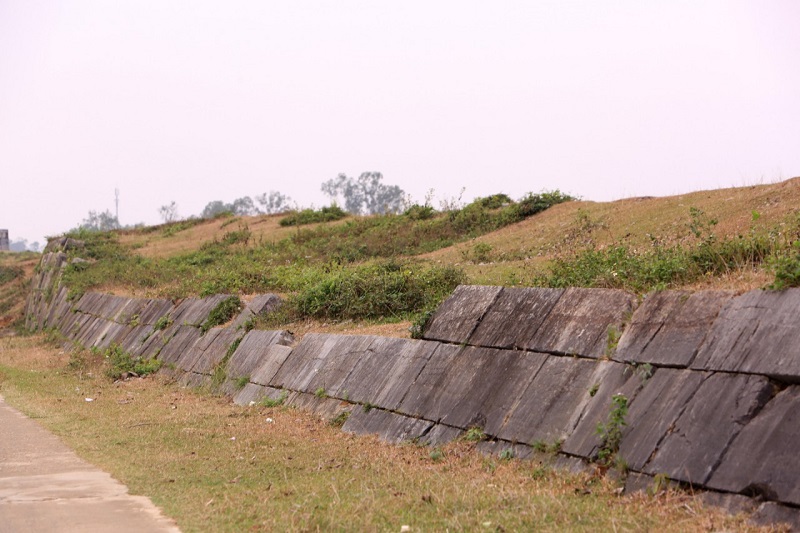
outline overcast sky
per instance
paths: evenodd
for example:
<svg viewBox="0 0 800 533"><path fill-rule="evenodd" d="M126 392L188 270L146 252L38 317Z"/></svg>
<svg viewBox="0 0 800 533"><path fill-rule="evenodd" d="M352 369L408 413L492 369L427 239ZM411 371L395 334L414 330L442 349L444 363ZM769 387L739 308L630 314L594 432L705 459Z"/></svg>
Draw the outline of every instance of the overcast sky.
<svg viewBox="0 0 800 533"><path fill-rule="evenodd" d="M278 190L305 206L327 204L319 184L341 173L382 172L386 184L397 184L419 202L432 187L438 199L456 197L465 186L464 200L503 191L516 199L527 192L555 188L593 201L778 181L800 175L800 1L482 1L252 1L0 0L0 228L9 228L12 239L39 240L75 227L90 211L114 210L114 190L119 189L120 223L159 223L158 207L175 200L183 217L199 213L207 203Z"/></svg>

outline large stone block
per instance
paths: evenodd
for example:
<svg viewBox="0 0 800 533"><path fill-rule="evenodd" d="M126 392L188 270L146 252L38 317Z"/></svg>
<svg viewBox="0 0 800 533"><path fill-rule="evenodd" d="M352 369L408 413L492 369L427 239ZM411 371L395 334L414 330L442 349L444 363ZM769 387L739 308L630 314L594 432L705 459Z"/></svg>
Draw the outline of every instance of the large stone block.
<svg viewBox="0 0 800 533"><path fill-rule="evenodd" d="M167 316L172 310L174 306L170 300L160 299L149 299L139 315L139 323L145 325L155 325L162 316Z"/></svg>
<svg viewBox="0 0 800 533"><path fill-rule="evenodd" d="M506 419L524 392L546 361L547 355L529 352L467 347L455 359L453 369L441 387L439 393L445 392L454 401L449 405L444 402L438 405L439 409L434 418L447 425L463 428L480 427L488 434L493 435L502 427Z"/></svg>
<svg viewBox="0 0 800 533"><path fill-rule="evenodd" d="M612 409L614 395L622 394L630 403L644 386L645 380L649 376L629 365L608 361L597 361L588 382L588 388L583 394L584 405L577 407L581 411L577 425L561 446L563 452L590 460L595 460L602 444L602 441L597 429L600 424L605 424Z"/></svg>
<svg viewBox="0 0 800 533"><path fill-rule="evenodd" d="M457 357L463 349L459 346L446 344L439 344L436 348L419 374L411 384L405 396L397 409L401 413L419 418L424 418L437 422L442 413L457 401L449 392L443 389L443 385L452 379L451 374Z"/></svg>
<svg viewBox="0 0 800 533"><path fill-rule="evenodd" d="M343 385L349 376L359 364L361 359L366 355L373 338L369 336L350 336L338 335L330 337L334 342L325 344L325 349L319 352L316 357L310 360L311 364L300 372L299 376L307 375L311 379L295 382L294 389L312 393L322 390L329 396L334 398L349 399L349 392Z"/></svg>
<svg viewBox="0 0 800 533"><path fill-rule="evenodd" d="M165 365L170 363L174 364L189 347L201 338L200 332L197 328L189 326L179 326L178 330L161 349L157 352L157 356Z"/></svg>
<svg viewBox="0 0 800 533"><path fill-rule="evenodd" d="M725 491L758 496L800 506L800 455L797 450L800 439L800 386L792 386L778 393L744 428L729 447L707 483L710 488Z"/></svg>
<svg viewBox="0 0 800 533"><path fill-rule="evenodd" d="M270 384L275 387L310 393L314 393L321 388L329 396L339 397L343 390L341 386L371 343L372 338L367 336L350 336L319 334L307 334L292 351Z"/></svg>
<svg viewBox="0 0 800 533"><path fill-rule="evenodd" d="M268 387L253 383L249 383L233 395L233 401L238 405L250 405L254 403L258 404L267 399L278 400L282 397L285 398L285 391Z"/></svg>
<svg viewBox="0 0 800 533"><path fill-rule="evenodd" d="M797 320L800 315L800 289L789 289L781 292L756 290L749 292L734 299L722 309L711 331L691 367L706 370L741 372L761 374L790 382L800 382L800 327Z"/></svg>
<svg viewBox="0 0 800 533"><path fill-rule="evenodd" d="M423 337L428 340L434 340L457 343L466 343L488 309L502 290L501 287L459 285L451 296L442 303L426 325Z"/></svg>
<svg viewBox="0 0 800 533"><path fill-rule="evenodd" d="M479 346L509 349L520 349L529 345L541 325L550 313L558 300L564 292L564 289L537 288L503 288L484 315L474 332L469 339L469 344Z"/></svg>
<svg viewBox="0 0 800 533"><path fill-rule="evenodd" d="M282 305L282 301L280 297L274 294L269 293L257 296L245 306L244 310L235 318L230 327L237 328L241 328L249 321L259 316L265 316L277 309Z"/></svg>
<svg viewBox="0 0 800 533"><path fill-rule="evenodd" d="M608 344L609 330L614 329L620 332L626 319L635 308L636 296L620 290L599 289L569 288L563 293L546 318L525 347L536 352L600 358L605 355Z"/></svg>
<svg viewBox="0 0 800 533"><path fill-rule="evenodd" d="M367 411L358 407L351 412L343 427L343 431L360 434L377 434L382 440L392 443L398 443L417 440L431 430L433 423L423 420L408 417L378 409L374 409Z"/></svg>
<svg viewBox="0 0 800 533"><path fill-rule="evenodd" d="M412 385L438 346L438 342L379 337L372 337L372 342L350 374L340 387L348 392L350 401L374 405L384 409L396 410Z"/></svg>
<svg viewBox="0 0 800 533"><path fill-rule="evenodd" d="M658 449L645 468L645 472L652 474L666 474L672 479L696 485L704 485L726 449L745 424L767 403L772 393L772 386L766 378L759 376L715 374L705 380L686 405L682 413L659 444Z"/></svg>
<svg viewBox="0 0 800 533"><path fill-rule="evenodd" d="M266 331L262 330L253 330L244 335L241 341L228 362L228 375L232 377L253 376L257 370L261 370L261 384L267 384L283 363L291 350L289 346L293 340L293 336L285 330ZM280 346L283 350L271 350L275 346ZM237 330L231 326L227 329Z"/></svg>
<svg viewBox="0 0 800 533"><path fill-rule="evenodd" d="M663 291L650 294L637 309L619 342L614 359L625 362L646 363L660 366L677 367L688 367L693 360L719 312L721 308L733 298L734 293L730 291L702 291L691 293L683 291Z"/></svg>
<svg viewBox="0 0 800 533"><path fill-rule="evenodd" d="M657 451L659 444L683 411L686 405L710 374L685 370L663 368L657 370L651 378L647 380L643 388L629 404L629 408L618 454L632 470L642 471L653 453Z"/></svg>
<svg viewBox="0 0 800 533"><path fill-rule="evenodd" d="M229 328L211 328L204 337L199 336L199 330L192 328L198 331L198 336L203 344L205 347L201 352L191 369L194 373L209 374L213 373L218 364L222 363L234 343L242 336L242 332ZM218 332L207 341L201 340L206 336L212 334L212 332Z"/></svg>
<svg viewBox="0 0 800 533"><path fill-rule="evenodd" d="M582 406L587 400L595 363L591 360L566 357L550 356L545 361L509 413L504 424L497 430L489 426L487 431L506 441L530 444L552 444L563 441L569 436L577 424Z"/></svg>
<svg viewBox="0 0 800 533"><path fill-rule="evenodd" d="M188 325L198 327L203 324L212 310L221 302L230 297L230 295L220 294L200 299L194 298L188 298L180 302L171 312L170 317L174 323L182 325Z"/></svg>

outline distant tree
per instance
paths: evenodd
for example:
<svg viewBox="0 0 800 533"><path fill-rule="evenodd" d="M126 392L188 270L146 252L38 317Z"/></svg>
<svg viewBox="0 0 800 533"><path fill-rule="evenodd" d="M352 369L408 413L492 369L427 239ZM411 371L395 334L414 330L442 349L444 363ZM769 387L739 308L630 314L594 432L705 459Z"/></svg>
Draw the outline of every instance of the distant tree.
<svg viewBox="0 0 800 533"><path fill-rule="evenodd" d="M340 196L344 201L345 210L354 214L375 214L398 213L402 208L406 193L399 187L395 185L390 186L382 183L383 175L379 172L364 172L357 178L352 178L342 174L322 184L321 190L335 202Z"/></svg>
<svg viewBox="0 0 800 533"><path fill-rule="evenodd" d="M9 243L9 249L11 252L15 252L32 251L36 252L40 251L40 246L39 242L35 241L29 244L27 240L23 238L13 241Z"/></svg>
<svg viewBox="0 0 800 533"><path fill-rule="evenodd" d="M255 201L259 203L261 207L260 211L265 214L272 214L285 212L291 209L291 203L292 199L288 196L276 191L271 191L268 193L264 193L258 196L255 196Z"/></svg>
<svg viewBox="0 0 800 533"><path fill-rule="evenodd" d="M178 207L175 201L172 201L170 204L164 205L159 208L159 214L164 222L168 223L176 221L179 217L178 212Z"/></svg>
<svg viewBox="0 0 800 533"><path fill-rule="evenodd" d="M116 216L112 214L108 209L104 212L89 211L87 218L83 220L79 227L86 230L93 231L106 231L120 228L121 227Z"/></svg>
<svg viewBox="0 0 800 533"><path fill-rule="evenodd" d="M255 215L259 213L258 209L256 208L252 198L248 196L244 196L235 200L231 205L232 211L235 215L244 216L251 216Z"/></svg>
<svg viewBox="0 0 800 533"><path fill-rule="evenodd" d="M245 196L234 200L232 203L226 203L220 200L216 200L208 203L202 211L200 217L208 219L213 218L218 215L226 212L240 216L250 216L258 214L259 212L254 203L252 198Z"/></svg>

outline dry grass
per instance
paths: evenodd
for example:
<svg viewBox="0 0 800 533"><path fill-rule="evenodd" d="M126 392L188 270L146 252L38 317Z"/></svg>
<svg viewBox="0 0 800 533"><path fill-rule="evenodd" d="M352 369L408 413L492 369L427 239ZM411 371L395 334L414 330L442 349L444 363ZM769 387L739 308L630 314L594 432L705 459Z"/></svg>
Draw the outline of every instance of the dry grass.
<svg viewBox="0 0 800 533"><path fill-rule="evenodd" d="M373 438L348 435L314 416L290 408L238 407L228 401L147 378L114 384L103 378L97 362L89 361L80 369L66 370L70 355L43 344L38 338L0 339L0 389L8 402L33 416L61 437L81 455L127 484L134 493L148 495L187 531L315 531L322 530L373 531L398 530L406 524L414 531L475 530L502 531L536 530L547 531L683 531L756 530L741 517L730 517L704 507L687 493L671 491L655 496L620 496L616 483L606 478L553 471L534 461L502 460L479 455L470 443L460 442L443 447L441 459L431 455L431 449L412 445L390 446Z"/></svg>
<svg viewBox="0 0 800 533"><path fill-rule="evenodd" d="M0 284L0 335L13 332L9 328L19 321L24 314L25 302L29 285L29 281L32 277L35 268L41 257L38 253L14 253L0 252L0 266L8 268L22 269L23 275L9 282Z"/></svg>

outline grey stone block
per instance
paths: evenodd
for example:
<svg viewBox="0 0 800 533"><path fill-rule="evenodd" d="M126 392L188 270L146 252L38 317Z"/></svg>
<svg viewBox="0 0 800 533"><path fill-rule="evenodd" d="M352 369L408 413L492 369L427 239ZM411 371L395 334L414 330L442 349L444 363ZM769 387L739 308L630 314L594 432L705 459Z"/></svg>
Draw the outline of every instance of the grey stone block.
<svg viewBox="0 0 800 533"><path fill-rule="evenodd" d="M233 397L233 401L238 405L249 405L253 402L257 404L268 398L271 399L276 400L282 397L285 393L285 391L252 383L248 383L245 387L238 391Z"/></svg>
<svg viewBox="0 0 800 533"><path fill-rule="evenodd" d="M207 341L203 340L199 335L199 329L191 328L198 332L198 338L201 339L202 345L204 347L191 368L193 372L204 374L212 374L215 368L218 364L222 363L230 348L237 339L241 337L242 332L227 328L213 328L207 332L205 336L209 336L213 332L217 333Z"/></svg>
<svg viewBox="0 0 800 533"><path fill-rule="evenodd" d="M625 460L630 469L641 472L651 456L658 448L660 442L683 411L686 405L709 374L687 370L679 370L663 368L656 371L643 388L629 404L629 409L626 419L627 425L623 430L623 434L618 455Z"/></svg>
<svg viewBox="0 0 800 533"><path fill-rule="evenodd" d="M760 374L791 382L800 382L800 328L797 323L800 312L800 289L788 289L780 292L758 290L749 292L734 299L722 309L712 329L700 350L692 367L697 369L740 372Z"/></svg>
<svg viewBox="0 0 800 533"><path fill-rule="evenodd" d="M277 309L282 305L282 301L280 297L274 294L269 293L256 296L253 300L246 305L244 309L236 318L233 322L230 327L234 328L238 328L242 327L251 319L258 316L265 316Z"/></svg>
<svg viewBox="0 0 800 533"><path fill-rule="evenodd" d="M397 409L401 413L438 422L438 418L458 401L447 390L443 390L443 384L451 379L452 369L456 358L464 348L458 346L445 344L440 344L431 355L425 366L410 386L405 396Z"/></svg>
<svg viewBox="0 0 800 533"><path fill-rule="evenodd" d="M658 449L643 471L652 474L666 474L671 478L695 485L704 485L721 456L736 435L767 402L771 398L772 386L766 378L758 376L714 374L702 383L668 433L658 445Z"/></svg>
<svg viewBox="0 0 800 533"><path fill-rule="evenodd" d="M276 375L271 385L303 392L313 393L322 388L328 396L341 397L343 390L341 386L371 343L373 338L366 336L349 336L314 334L308 334L294 349Z"/></svg>
<svg viewBox="0 0 800 533"><path fill-rule="evenodd" d="M608 333L611 328L621 331L626 318L631 314L635 307L637 297L621 290L601 289L568 288L561 296L525 348L537 352L600 358L604 356L608 342Z"/></svg>
<svg viewBox="0 0 800 533"><path fill-rule="evenodd" d="M761 496L765 498L800 506L800 455L797 450L800 439L800 386L791 386L778 394L748 423L729 447L707 484L709 488L730 492Z"/></svg>
<svg viewBox="0 0 800 533"><path fill-rule="evenodd" d="M587 400L595 363L590 360L566 357L550 356L546 360L522 394L507 416L505 423L497 432L490 426L486 430L504 440L529 444L542 444L551 445L568 437L576 426L583 406Z"/></svg>
<svg viewBox="0 0 800 533"><path fill-rule="evenodd" d="M288 346L293 342L293 336L284 330L269 331L257 330L246 333L228 362L228 373L231 377L252 376L260 369L259 383L266 385L283 363L291 350ZM272 350L273 346L279 346L280 349ZM227 329L237 330L231 326ZM240 330L239 335L244 334Z"/></svg>
<svg viewBox="0 0 800 533"><path fill-rule="evenodd" d="M757 503L751 498L742 495L712 491L703 491L696 495L704 505L714 507L720 508L732 515L742 513L751 513L757 508Z"/></svg>
<svg viewBox="0 0 800 533"><path fill-rule="evenodd" d="M638 372L631 366L609 361L597 361L591 375L587 381L588 387L584 392L577 391L578 395L583 394L584 403L577 405L580 413L578 422L574 429L561 446L563 452L590 460L595 459L602 443L597 430L599 424L605 424L613 406L612 400L615 395L621 394L631 402L644 385L644 376Z"/></svg>
<svg viewBox="0 0 800 533"><path fill-rule="evenodd" d="M165 364L175 363L187 349L201 337L200 332L197 328L189 326L179 326L175 334L158 352L157 358Z"/></svg>
<svg viewBox="0 0 800 533"><path fill-rule="evenodd" d="M431 446L439 446L458 439L463 433L462 429L439 424L433 426L430 430L419 438L418 443Z"/></svg>
<svg viewBox="0 0 800 533"><path fill-rule="evenodd" d="M297 408L303 409L309 411L330 421L336 418L344 412L351 412L358 406L333 398L326 397L322 398L316 396L312 394L302 393L293 393L288 395L286 401L286 405Z"/></svg>
<svg viewBox="0 0 800 533"><path fill-rule="evenodd" d="M155 325L162 316L167 316L172 310L174 306L170 300L162 299L149 299L138 317L140 324L147 325Z"/></svg>
<svg viewBox="0 0 800 533"><path fill-rule="evenodd" d="M428 421L404 416L379 409L373 409L366 412L362 409L356 408L350 414L342 429L347 432L359 434L376 434L383 440L395 444L419 439L434 426Z"/></svg>
<svg viewBox="0 0 800 533"><path fill-rule="evenodd" d="M427 363L435 349L439 346L438 342L380 337L372 337L372 341L366 351L341 386L342 391L347 390L351 402L368 403L384 409L396 410L415 380Z"/></svg>
<svg viewBox="0 0 800 533"><path fill-rule="evenodd" d="M632 471L626 474L624 488L625 494L644 493L653 494L664 490L668 488L677 489L681 487L679 483L668 478L661 478L657 480L654 476Z"/></svg>
<svg viewBox="0 0 800 533"><path fill-rule="evenodd" d="M619 342L614 359L625 362L646 363L662 366L675 367L688 367L692 362L721 308L733 298L734 293L730 291L702 291L691 293L684 291L663 291L650 294L637 309Z"/></svg>
<svg viewBox="0 0 800 533"><path fill-rule="evenodd" d="M788 526L791 531L800 531L800 510L796 508L786 506L773 502L763 502L751 516L751 522L758 525L771 526L781 524Z"/></svg>
<svg viewBox="0 0 800 533"><path fill-rule="evenodd" d="M439 396L445 395L453 400L448 403L444 402L435 404L438 408L432 417L446 424L460 428L479 427L492 436L502 427L507 417L524 392L546 361L546 355L529 352L467 347L456 357L451 370L437 392Z"/></svg>
<svg viewBox="0 0 800 533"><path fill-rule="evenodd" d="M488 309L502 290L503 287L475 286L459 285L451 296L442 303L430 319L423 333L423 339L457 343L466 343Z"/></svg>
<svg viewBox="0 0 800 533"><path fill-rule="evenodd" d="M508 349L519 349L528 346L541 325L550 313L558 300L564 292L564 289L537 288L503 288L484 315L474 332L470 337L468 343L472 345Z"/></svg>
<svg viewBox="0 0 800 533"><path fill-rule="evenodd" d="M230 295L220 294L200 299L194 298L188 298L180 302L171 312L170 317L174 323L182 325L189 325L198 327L203 324L212 310L221 302L230 297Z"/></svg>

